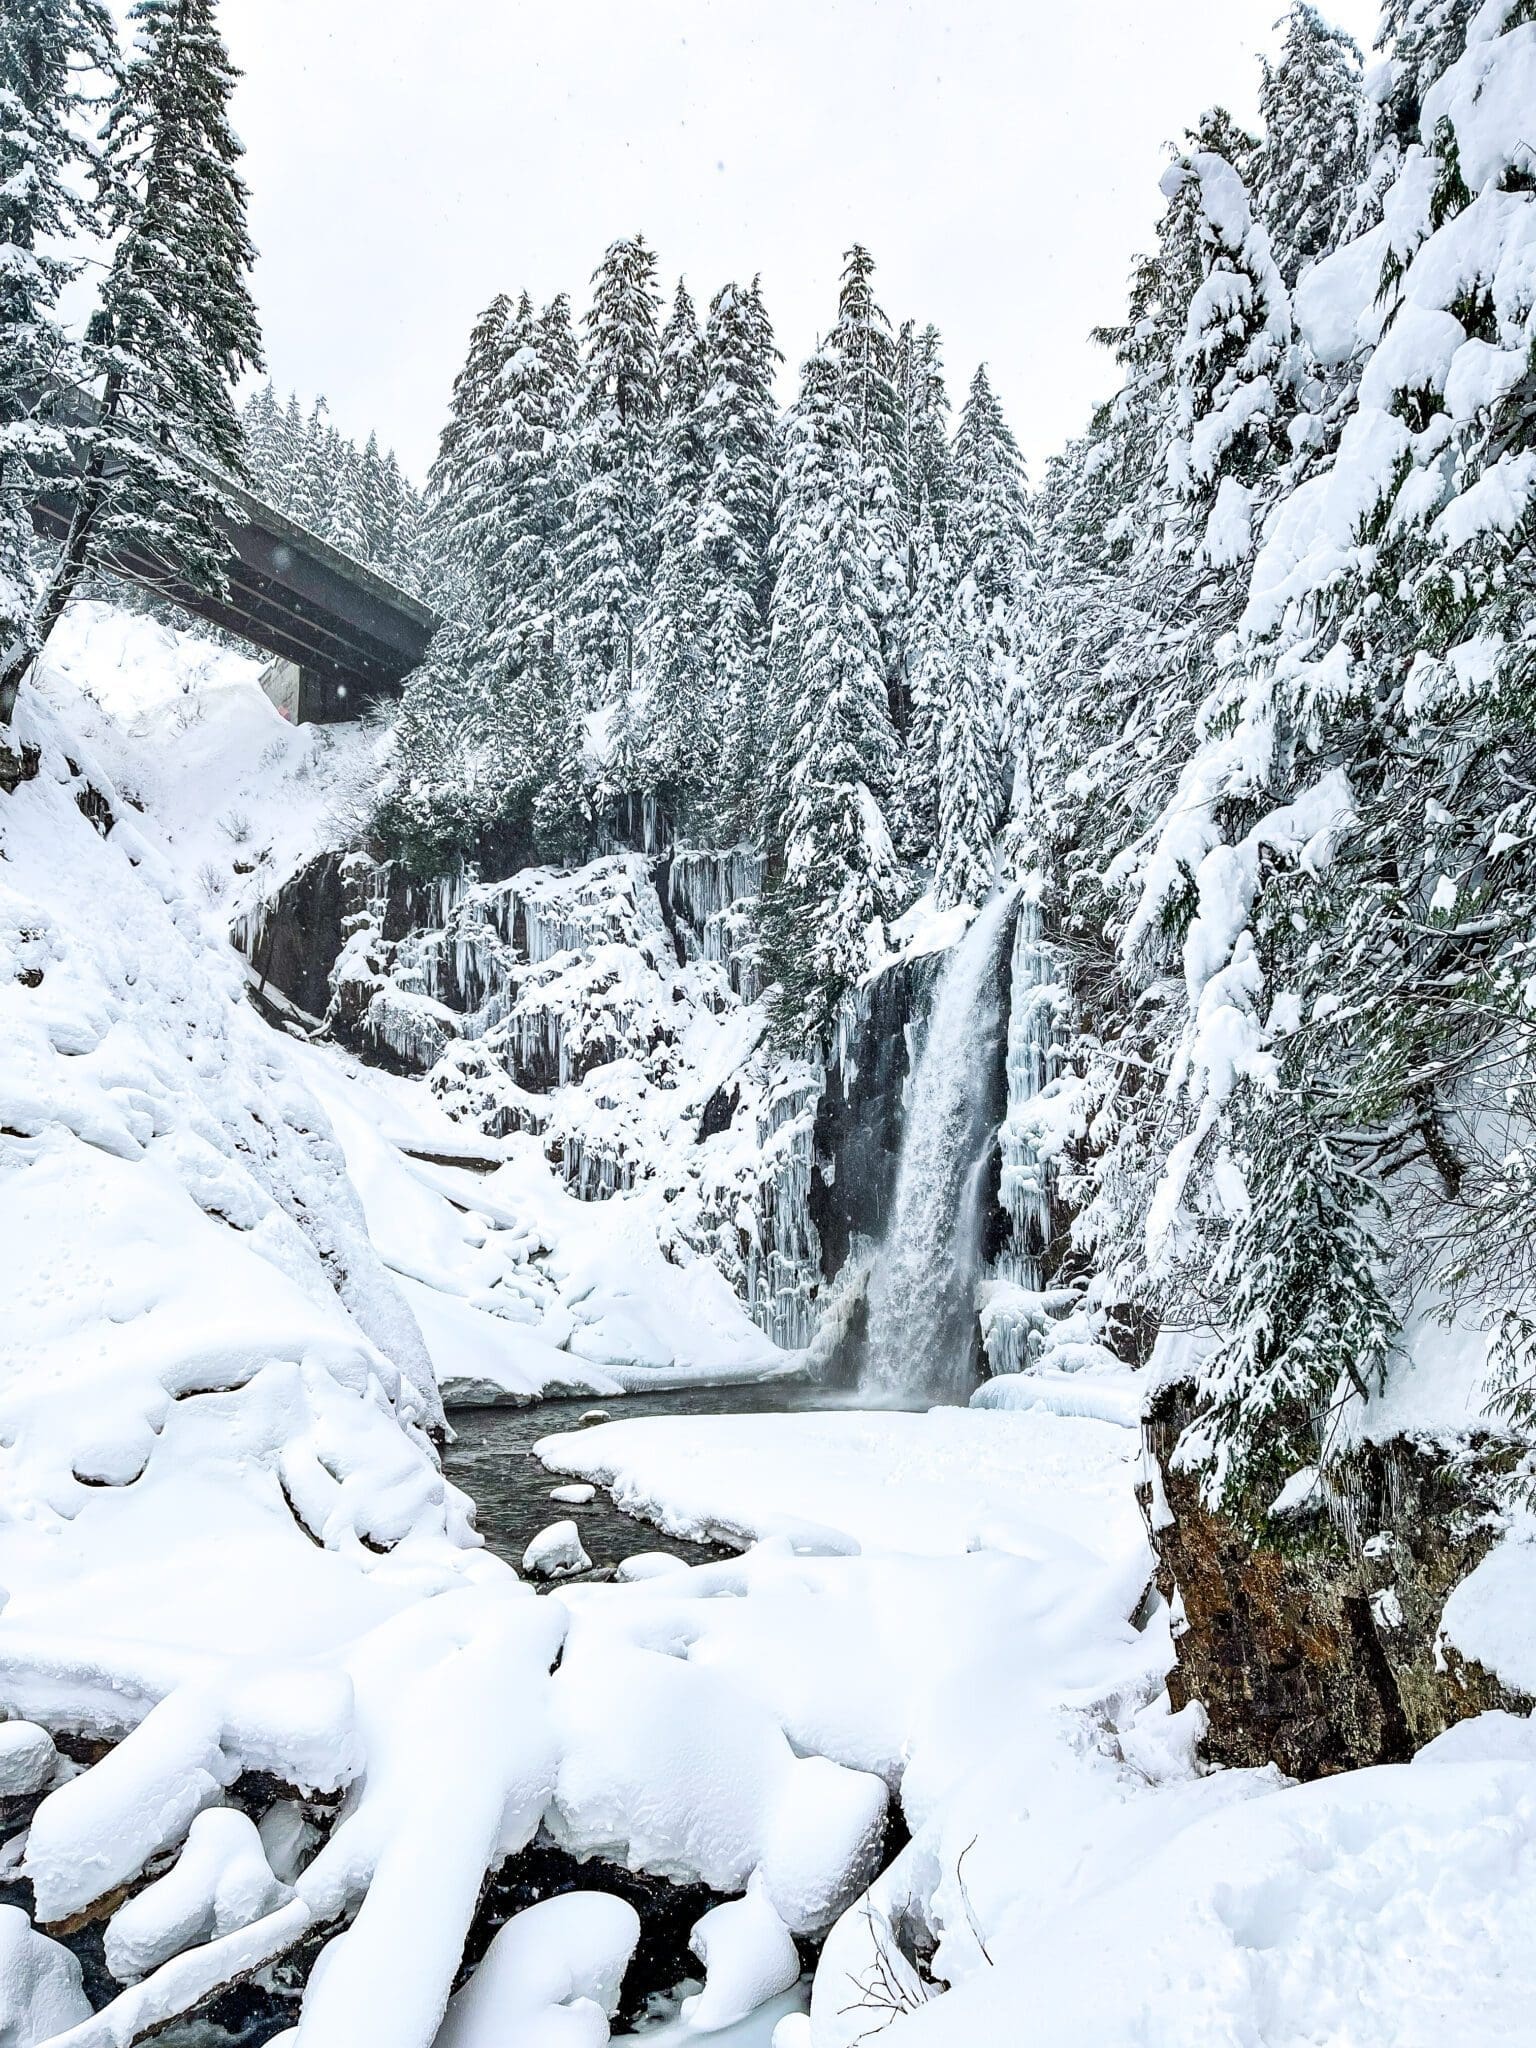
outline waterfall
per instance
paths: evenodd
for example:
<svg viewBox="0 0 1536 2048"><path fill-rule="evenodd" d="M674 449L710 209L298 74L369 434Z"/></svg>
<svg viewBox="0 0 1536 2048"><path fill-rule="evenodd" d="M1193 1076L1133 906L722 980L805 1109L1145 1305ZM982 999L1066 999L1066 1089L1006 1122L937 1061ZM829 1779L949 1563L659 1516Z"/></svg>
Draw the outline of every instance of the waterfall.
<svg viewBox="0 0 1536 2048"><path fill-rule="evenodd" d="M1016 896L1008 891L986 905L954 951L934 992L925 1037L909 1087L892 1222L871 1274L865 1389L884 1396L963 1400L971 1390L976 1329L975 1293L981 1267L982 1195L991 1138L989 1109L1001 1031L1000 966Z"/></svg>

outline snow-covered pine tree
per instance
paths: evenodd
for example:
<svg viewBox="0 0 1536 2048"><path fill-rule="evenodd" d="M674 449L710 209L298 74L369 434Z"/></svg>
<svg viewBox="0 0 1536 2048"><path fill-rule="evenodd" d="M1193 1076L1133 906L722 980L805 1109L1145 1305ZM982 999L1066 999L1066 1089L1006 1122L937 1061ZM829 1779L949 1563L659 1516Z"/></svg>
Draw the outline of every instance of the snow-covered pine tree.
<svg viewBox="0 0 1536 2048"><path fill-rule="evenodd" d="M1289 1477L1326 1461L1338 1435L1341 1395L1365 1396L1380 1390L1395 1337L1397 1321L1381 1284L1383 1209L1377 1194L1327 1133L1327 1118L1307 1099L1309 1055L1288 1060L1263 1114L1245 1120L1245 1143L1233 1160L1246 1188L1246 1203L1216 1256L1210 1283L1222 1305L1224 1339L1198 1370L1196 1391L1201 1413L1178 1447L1180 1460L1201 1471L1206 1499L1261 1524Z"/></svg>
<svg viewBox="0 0 1536 2048"><path fill-rule="evenodd" d="M274 501L278 509L296 519L307 438L306 420L296 391L291 391L283 414L277 467L282 479L280 497Z"/></svg>
<svg viewBox="0 0 1536 2048"><path fill-rule="evenodd" d="M332 478L330 510L323 535L333 546L360 564L369 559L368 519L365 502L366 478L361 455L354 444L334 431L327 448L328 464Z"/></svg>
<svg viewBox="0 0 1536 2048"><path fill-rule="evenodd" d="M489 531L495 501L496 443L513 305L507 294L497 294L472 327L465 363L455 379L448 416L428 479L426 506L427 577L439 608L447 618L483 629L489 597L490 552Z"/></svg>
<svg viewBox="0 0 1536 2048"><path fill-rule="evenodd" d="M566 735L571 684L561 644L562 548L570 500L564 484L562 440L567 421L561 375L545 325L524 293L511 318L497 434L495 535L497 570L490 600L490 626L487 649L509 778L525 785L530 803L537 792L547 793L570 764ZM577 801L580 790L564 793L562 800Z"/></svg>
<svg viewBox="0 0 1536 2048"><path fill-rule="evenodd" d="M291 492L292 514L297 523L323 539L326 535L334 512L337 436L330 420L328 403L323 395L316 398L304 423L297 451Z"/></svg>
<svg viewBox="0 0 1536 2048"><path fill-rule="evenodd" d="M757 278L749 287L725 286L711 302L704 342L706 387L699 407L707 461L696 537L705 568L704 654L709 691L721 740L711 768L717 823L728 833L750 833L760 812L766 768L763 712L774 483L778 451L778 426L772 384L779 355Z"/></svg>
<svg viewBox="0 0 1536 2048"><path fill-rule="evenodd" d="M789 425L777 544L779 575L773 598L774 707L779 730L769 885L762 908L763 959L778 988L774 1021L782 1044L824 1041L839 1003L871 961L871 933L892 910L898 869L882 805L893 786L899 752L886 694L866 517L860 505L864 480L857 421L847 401L846 364L824 350L807 361Z"/></svg>
<svg viewBox="0 0 1536 2048"><path fill-rule="evenodd" d="M268 503L279 507L286 480L283 458L283 416L272 381L268 379L251 394L241 412L241 424L246 453L246 470L253 490Z"/></svg>
<svg viewBox="0 0 1536 2048"><path fill-rule="evenodd" d="M1176 359L1175 435L1169 450L1169 482L1194 519L1200 560L1216 569L1231 567L1246 559L1252 549L1257 486L1281 446L1282 412L1291 370L1292 320L1289 296L1274 260L1267 230L1254 221L1243 181L1228 158L1201 148L1169 168L1162 187L1174 204L1193 208L1202 274L1190 303Z"/></svg>
<svg viewBox="0 0 1536 2048"><path fill-rule="evenodd" d="M1536 254L1530 143L1502 88L1528 60L1530 10L1484 10L1470 39L1467 8L1439 0L1389 9L1385 136L1351 218L1378 221L1358 245L1322 255L1298 296L1353 331L1333 402L1343 421L1327 461L1290 478L1267 522L1244 613L1186 747L1181 787L1150 842L1142 917L1181 928L1190 1020L1180 1046L1201 1116L1169 1159L1160 1213L1213 1240L1224 1291L1213 1313L1233 1333L1214 1367L1184 1453L1212 1475L1253 1468L1269 1483L1331 1448L1315 1416L1376 1384L1395 1320L1440 1252L1434 1283L1462 1308L1522 1299L1521 1196L1507 1139L1486 1147L1480 1132L1522 1117L1530 1024L1522 1005L1536 895L1524 786L1535 776L1528 649L1536 612L1529 520L1533 486L1516 394L1528 376L1533 320L1528 294L1508 295L1501 283ZM1416 1271L1396 1274L1370 1247L1369 1211L1390 1197L1397 1243L1414 1245ZM1498 246L1484 290L1469 290L1455 251ZM1517 1313L1506 1367L1518 1385L1532 1363ZM1321 1342L1348 1304L1362 1306L1345 1351Z"/></svg>
<svg viewBox="0 0 1536 2048"><path fill-rule="evenodd" d="M359 457L359 505L367 562L385 573L394 550L401 510L401 479L397 465L392 468L381 452L376 431L371 431Z"/></svg>
<svg viewBox="0 0 1536 2048"><path fill-rule="evenodd" d="M1000 805L995 660L996 610L980 589L974 572L967 571L954 591L942 635L930 659L928 687L933 690L937 729L935 897L942 909L962 903L980 905L992 889L996 870L995 845Z"/></svg>
<svg viewBox="0 0 1536 2048"><path fill-rule="evenodd" d="M904 522L909 538L916 534L925 504L938 538L943 540L951 489L950 464L950 403L945 382L940 332L931 324L919 329L911 321L903 323L897 342L897 384L902 404L903 434ZM910 581L915 588L916 562L914 550L909 555Z"/></svg>
<svg viewBox="0 0 1536 2048"><path fill-rule="evenodd" d="M242 152L226 113L237 76L216 26L214 0L137 0L129 15L136 47L115 84L103 133L110 225L117 237L88 336L92 366L101 376L100 421L92 427L68 536L44 580L28 638L43 645L84 574L119 542L133 545L197 585L221 585L228 548L219 524L220 500L206 468L240 476L245 458L231 388L246 370L261 367L260 334L246 279L255 257L245 222L246 192L237 167ZM6 663L0 698L13 686L31 657L24 647Z"/></svg>
<svg viewBox="0 0 1536 2048"><path fill-rule="evenodd" d="M566 564L567 614L575 670L586 697L594 704L626 697L634 679L637 634L654 565L654 440L659 407L659 351L655 256L641 236L612 243L594 276L594 299L586 319L585 380L577 418L583 473L577 492Z"/></svg>
<svg viewBox="0 0 1536 2048"><path fill-rule="evenodd" d="M903 851L921 865L932 866L938 833L938 789L940 725L949 658L950 588L944 557L929 506L922 504L913 537L914 589L908 616L907 664L910 724L901 766L901 803L899 809L904 837Z"/></svg>
<svg viewBox="0 0 1536 2048"><path fill-rule="evenodd" d="M1261 58L1260 106L1262 137L1253 190L1254 212L1269 232L1275 260L1286 286L1293 289L1301 273L1335 243L1353 205L1365 136L1360 52L1348 34L1326 22L1310 0L1295 0L1285 20L1285 35L1278 61Z"/></svg>
<svg viewBox="0 0 1536 2048"><path fill-rule="evenodd" d="M694 302L680 278L660 345L661 407L656 440L655 534L651 545L656 564L642 626L643 682L635 714L641 777L672 815L683 820L703 794L715 765L719 736L717 709L706 682L703 641L706 608L705 567L697 537L707 460L700 409L704 380L703 345Z"/></svg>
<svg viewBox="0 0 1536 2048"><path fill-rule="evenodd" d="M90 155L84 134L89 74L108 72L114 56L110 15L96 0L31 0L27 6L8 6L0 20L0 723L8 720L17 679L38 645L30 505L42 473L75 466L68 436L48 419L58 390L76 388L81 376L80 360L55 316L60 291L77 268L59 250L77 230L91 226L92 214L78 174Z"/></svg>
<svg viewBox="0 0 1536 2048"><path fill-rule="evenodd" d="M874 259L866 248L856 242L846 254L836 320L826 343L842 367L843 393L858 463L859 512L861 518L892 718L900 729L907 723L903 661L908 581L906 510L906 435L896 339L889 318L874 296Z"/></svg>
<svg viewBox="0 0 1536 2048"><path fill-rule="evenodd" d="M946 578L952 592L969 584L963 639L984 666L982 699L994 748L1002 746L1006 726L1012 719L1021 614L1034 578L1034 545L1024 462L989 380L985 364L976 371L956 428L949 463L950 507L945 538Z"/></svg>

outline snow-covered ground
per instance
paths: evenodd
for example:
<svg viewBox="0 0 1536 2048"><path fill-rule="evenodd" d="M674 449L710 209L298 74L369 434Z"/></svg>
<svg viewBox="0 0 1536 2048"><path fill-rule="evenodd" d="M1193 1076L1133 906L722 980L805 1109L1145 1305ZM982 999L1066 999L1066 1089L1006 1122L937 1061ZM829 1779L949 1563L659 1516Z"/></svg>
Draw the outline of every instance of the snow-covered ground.
<svg viewBox="0 0 1536 2048"><path fill-rule="evenodd" d="M423 1080L394 1077L364 1066L335 1047L298 1047L300 1068L326 1110L362 1198L371 1237L415 1313L449 1405L531 1399L564 1391L606 1395L700 1378L715 1381L766 1378L794 1370L798 1362L758 1331L714 1263L684 1248L661 1249L654 1192L618 1193L599 1204L580 1201L552 1174L539 1139L528 1132L480 1142L446 1113ZM473 1163L452 1163L467 1151Z"/></svg>
<svg viewBox="0 0 1536 2048"><path fill-rule="evenodd" d="M245 804L271 869L301 858L328 830L314 765L363 742L284 730L240 660L88 613L16 718L39 772L0 801L0 1230L7 1253L0 1372L0 1795L19 1799L2 1869L30 1885L35 1920L0 1906L0 2040L20 2048L124 2048L227 1982L307 1943L320 1949L294 2036L301 2048L504 2048L510 2040L601 2047L635 1927L617 1900L578 1894L513 1919L448 2009L485 1872L536 1836L726 1895L695 1931L703 1978L651 2037L792 2048L1214 2043L1290 2048L1529 2042L1536 1989L1536 1750L1528 1724L1491 1714L1452 1730L1413 1763L1293 1788L1272 1772L1203 1771L1197 1709L1169 1712L1170 1617L1148 1594L1135 1401L1114 1372L1033 1374L969 1411L615 1422L546 1445L553 1469L601 1481L675 1531L730 1530L750 1548L724 1564L641 1563L617 1581L534 1590L484 1549L435 1455L436 1357L519 1391L729 1362L758 1371L770 1354L713 1265L665 1257L643 1196L575 1203L527 1136L470 1141L425 1090L274 1030L251 1009L226 924L251 876L203 886L221 828L198 809L199 775ZM1501 1661L1527 1640L1507 1545L1456 1595ZM119 1992L94 2016L55 1928L97 1918ZM203 712L183 725L158 663L202 673ZM806 2011L795 1939L827 1936ZM882 1873L893 1800L912 1838ZM224 726L255 767L239 772L213 737ZM97 658L133 685L117 714Z"/></svg>
<svg viewBox="0 0 1536 2048"><path fill-rule="evenodd" d="M1295 1788L1272 1770L1204 1772L1194 1759L1200 1710L1170 1715L1162 1681L1172 1654L1164 1610L1130 1625L1151 1562L1131 1492L1140 1456L1133 1428L1040 1407L1009 1413L651 1420L612 1424L540 1445L551 1469L602 1477L678 1532L730 1528L765 1538L738 1562L566 1592L576 1645L592 1632L662 1647L728 1677L780 1715L793 1743L885 1777L898 1790L914 1840L832 1932L816 1974L809 2021L785 2023L774 2048L849 2048L874 2036L894 2048L1006 2048L1023 2039L1047 2048L1134 2048L1182 2040L1288 2048L1529 2042L1536 1973L1527 1933L1536 1901L1536 1738L1527 1722L1492 1713L1450 1731L1414 1761Z"/></svg>

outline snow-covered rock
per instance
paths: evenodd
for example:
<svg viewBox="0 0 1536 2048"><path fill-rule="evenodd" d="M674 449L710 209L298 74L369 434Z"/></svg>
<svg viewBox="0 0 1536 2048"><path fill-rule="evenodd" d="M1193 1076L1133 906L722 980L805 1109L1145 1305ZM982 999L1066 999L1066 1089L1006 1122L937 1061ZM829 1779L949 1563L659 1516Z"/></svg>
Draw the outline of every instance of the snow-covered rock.
<svg viewBox="0 0 1536 2048"><path fill-rule="evenodd" d="M788 1929L767 1899L756 1880L743 1897L714 1908L695 1925L689 1943L706 1968L705 1990L682 2001L682 2018L698 2033L714 2034L743 2020L797 1982L801 1971L798 1950Z"/></svg>
<svg viewBox="0 0 1536 2048"><path fill-rule="evenodd" d="M591 1569L591 1561L581 1542L577 1524L569 1519L555 1522L538 1533L526 1547L522 1560L522 1570L530 1576L555 1580Z"/></svg>
<svg viewBox="0 0 1536 2048"><path fill-rule="evenodd" d="M497 1933L467 1985L454 1996L432 2048L601 2048L609 2039L609 2020L617 2010L621 1981L641 1934L639 1917L627 1902L597 1891L575 1891L541 1901L514 1916Z"/></svg>
<svg viewBox="0 0 1536 2048"><path fill-rule="evenodd" d="M60 1764L57 1749L47 1730L25 1721L17 1720L0 1723L0 1797L8 1798L34 1794L46 1789Z"/></svg>
<svg viewBox="0 0 1536 2048"><path fill-rule="evenodd" d="M272 1873L257 1829L247 1815L233 1808L211 1808L193 1818L185 1843L172 1869L118 1909L107 1926L105 1942L106 1965L120 1983L132 1983L188 1946L242 1929L283 1903L292 1893Z"/></svg>
<svg viewBox="0 0 1536 2048"><path fill-rule="evenodd" d="M92 2007L83 1992L81 1962L69 1949L34 1930L19 1907L0 1903L0 2048L35 2048L89 2018Z"/></svg>
<svg viewBox="0 0 1536 2048"><path fill-rule="evenodd" d="M549 1499L565 1505L582 1506L589 1505L596 1496L596 1488L589 1484L578 1483L558 1486L550 1490Z"/></svg>

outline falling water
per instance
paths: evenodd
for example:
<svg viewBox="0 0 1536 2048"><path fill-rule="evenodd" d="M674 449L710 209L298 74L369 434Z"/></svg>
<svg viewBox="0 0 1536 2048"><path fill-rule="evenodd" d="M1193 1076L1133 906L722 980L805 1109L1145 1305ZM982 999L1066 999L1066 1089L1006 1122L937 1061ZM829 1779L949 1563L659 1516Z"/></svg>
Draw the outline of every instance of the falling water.
<svg viewBox="0 0 1536 2048"><path fill-rule="evenodd" d="M975 1291L980 1272L982 1196L990 1139L989 1107L1001 1032L1000 967L1015 896L997 897L981 911L944 969L933 999L927 1030L909 1092L892 1223L871 1275L865 1391L891 1398L963 1399L971 1389L975 1341Z"/></svg>

